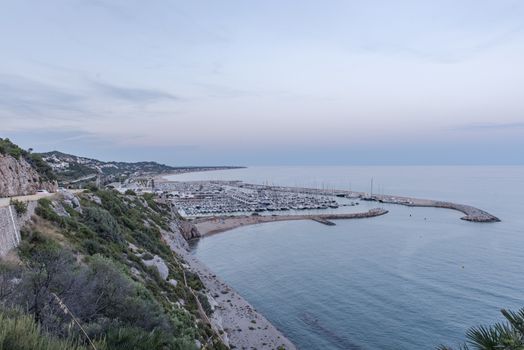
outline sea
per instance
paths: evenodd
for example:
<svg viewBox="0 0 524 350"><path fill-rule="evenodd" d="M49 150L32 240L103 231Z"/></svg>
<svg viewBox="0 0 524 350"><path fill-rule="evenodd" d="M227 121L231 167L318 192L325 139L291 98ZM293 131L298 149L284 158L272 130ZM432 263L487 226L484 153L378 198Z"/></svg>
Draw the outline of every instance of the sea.
<svg viewBox="0 0 524 350"><path fill-rule="evenodd" d="M477 206L500 218L500 223L474 223L461 220L462 213L445 209L408 207L367 202L360 202L359 210L380 206L390 211L387 215L366 219L336 221L336 226L327 226L311 221L276 222L243 227L201 239L193 248L193 253L246 299L301 349L399 349L410 350L433 349L442 344L455 347L466 339L465 332L472 326L502 321L501 308L517 310L524 307L524 166L295 166L291 167L277 166L172 175L171 180L240 180L251 183L342 189L370 192L372 178L374 193L380 193L449 201Z"/></svg>

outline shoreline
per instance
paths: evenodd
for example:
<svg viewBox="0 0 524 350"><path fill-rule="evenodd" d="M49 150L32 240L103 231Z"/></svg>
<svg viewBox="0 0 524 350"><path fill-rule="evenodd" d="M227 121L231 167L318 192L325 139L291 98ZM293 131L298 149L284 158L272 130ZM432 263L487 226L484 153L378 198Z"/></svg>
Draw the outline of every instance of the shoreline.
<svg viewBox="0 0 524 350"><path fill-rule="evenodd" d="M296 346L279 330L238 293L230 286L222 280L207 266L191 253L187 242L175 224L172 228L172 232L163 232L163 239L175 254L182 258L189 269L198 275L205 287L205 293L214 311L209 318L212 327L226 345L231 348L242 349L271 349L296 350Z"/></svg>
<svg viewBox="0 0 524 350"><path fill-rule="evenodd" d="M341 214L317 214L295 215L284 215L262 216L258 215L234 216L215 216L207 218L200 218L190 222L195 226L199 233L200 237L203 237L232 230L239 227L273 222L286 221L311 220L322 224L333 225L329 220L335 220L358 219L371 218L384 215L389 211L379 208L375 208L364 212Z"/></svg>
<svg viewBox="0 0 524 350"><path fill-rule="evenodd" d="M248 167L244 166L219 166L211 167L213 166L205 167L200 167L197 166L193 167L180 167L178 171L175 168L173 171L164 173L158 173L152 176L155 181L159 183L173 182L175 181L166 177L171 176L180 175L184 174L201 172L216 171L229 170L244 169Z"/></svg>
<svg viewBox="0 0 524 350"><path fill-rule="evenodd" d="M181 257L185 262L190 270L199 276L205 287L205 293L214 310L213 314L209 318L215 332L220 335L225 344L232 348L247 349L282 349L293 350L297 347L281 332L232 288L218 277L212 270L192 254L189 248L188 241L250 225L284 221L311 220L327 225L335 225L331 220L371 218L388 214L387 210L380 208L375 208L366 212L335 214L259 215L242 215L238 216L224 215L197 218L181 221L176 218L177 226L173 237L163 237L174 253ZM357 199L405 206L445 208L460 211L466 215L460 219L474 222L496 222L501 220L487 212L471 206L448 202L387 195L369 195L363 192L345 191L334 190L328 191L318 189L276 186L267 186L242 183L243 186L254 189L266 189L276 191L293 191L319 195L324 195ZM177 174L157 174L156 180L163 183L174 183L178 181L168 179L167 176ZM225 183L239 183L239 181L221 181ZM181 181L185 182L209 182L207 181ZM189 224L184 228L181 222ZM178 211L173 205L173 211Z"/></svg>

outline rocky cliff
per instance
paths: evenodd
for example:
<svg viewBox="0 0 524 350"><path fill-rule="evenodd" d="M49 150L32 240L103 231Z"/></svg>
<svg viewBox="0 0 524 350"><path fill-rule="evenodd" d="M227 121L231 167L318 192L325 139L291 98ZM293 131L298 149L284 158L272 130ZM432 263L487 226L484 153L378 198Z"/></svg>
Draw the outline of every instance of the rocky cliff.
<svg viewBox="0 0 524 350"><path fill-rule="evenodd" d="M25 195L35 194L38 190L43 189L52 192L56 191L57 187L55 182L44 181L35 168L34 168L22 157L18 159L6 154L0 154L0 197L5 197Z"/></svg>

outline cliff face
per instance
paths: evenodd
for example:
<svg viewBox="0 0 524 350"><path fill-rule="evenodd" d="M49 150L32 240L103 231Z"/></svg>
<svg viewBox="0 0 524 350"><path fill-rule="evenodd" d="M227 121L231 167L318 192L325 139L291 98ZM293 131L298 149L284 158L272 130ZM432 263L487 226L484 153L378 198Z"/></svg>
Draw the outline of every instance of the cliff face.
<svg viewBox="0 0 524 350"><path fill-rule="evenodd" d="M4 197L35 194L38 190L43 189L52 192L57 191L57 185L54 183L42 181L40 175L24 158L16 159L12 156L0 154L0 197Z"/></svg>

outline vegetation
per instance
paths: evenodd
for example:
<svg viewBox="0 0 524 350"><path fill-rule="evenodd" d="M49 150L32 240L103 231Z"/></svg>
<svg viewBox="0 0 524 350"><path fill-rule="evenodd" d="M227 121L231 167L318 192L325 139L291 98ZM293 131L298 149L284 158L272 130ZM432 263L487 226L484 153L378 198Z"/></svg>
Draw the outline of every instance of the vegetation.
<svg viewBox="0 0 524 350"><path fill-rule="evenodd" d="M18 215L22 215L26 213L27 211L27 203L16 199L11 199L10 201L10 205L12 205L15 209Z"/></svg>
<svg viewBox="0 0 524 350"><path fill-rule="evenodd" d="M0 350L83 350L87 348L78 345L75 340L70 338L60 339L44 332L36 321L32 317L17 310L12 310L0 309Z"/></svg>
<svg viewBox="0 0 524 350"><path fill-rule="evenodd" d="M27 152L15 144L13 143L7 138L4 139L0 138L0 154L9 155L16 159L21 159L19 158L27 153Z"/></svg>
<svg viewBox="0 0 524 350"><path fill-rule="evenodd" d="M472 328L466 333L467 343L460 346L459 349L464 350L474 349L479 350L524 350L524 308L516 312L501 310L506 322L488 326L480 326ZM452 350L452 348L445 346L440 346L438 350Z"/></svg>
<svg viewBox="0 0 524 350"><path fill-rule="evenodd" d="M206 312L210 314L211 309L203 292L203 285L198 276L184 270L183 265L161 238L161 232L169 227L170 211L164 204L156 202L153 196L126 196L114 191L92 189L80 196L81 210L75 210L65 202L40 199L36 212L38 216L22 232L23 241L19 248L19 254L22 264L14 265L0 264L0 306L6 310L17 309L25 311L20 315L38 330L33 332L20 332L18 343L8 349L30 349L23 344L36 334L35 338L58 343L49 349L62 349L60 344L74 344L70 348L89 349L89 341L80 328L73 323L73 315L99 349L195 349L195 340L207 345L206 349L225 349L219 338L200 316L196 297L203 304ZM155 267L149 267L144 264L143 257L149 258L158 255L169 268L169 278L182 282L186 273L188 286L183 283L172 284L161 278Z"/></svg>
<svg viewBox="0 0 524 350"><path fill-rule="evenodd" d="M96 174L100 176L102 183L106 184L115 181L122 181L128 178L132 175L141 174L153 174L171 172L176 168L154 162L140 162L136 163L118 162L107 162L83 157L79 157L55 151L42 154L43 158L54 168L59 181L71 185L71 181L75 181L75 185L78 185L77 180L82 178L89 177ZM63 164L67 164L64 168Z"/></svg>
<svg viewBox="0 0 524 350"><path fill-rule="evenodd" d="M57 179L51 167L45 162L40 154L35 154L28 151L24 150L12 142L7 138L4 139L0 138L0 154L7 155L11 156L16 159L24 159L39 173L41 180L48 181L52 181Z"/></svg>

